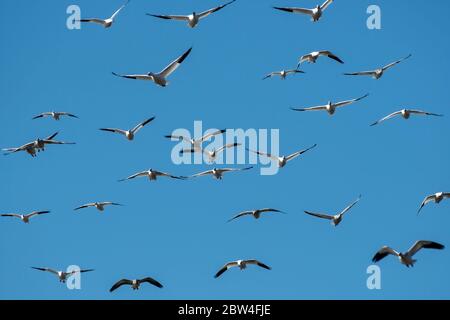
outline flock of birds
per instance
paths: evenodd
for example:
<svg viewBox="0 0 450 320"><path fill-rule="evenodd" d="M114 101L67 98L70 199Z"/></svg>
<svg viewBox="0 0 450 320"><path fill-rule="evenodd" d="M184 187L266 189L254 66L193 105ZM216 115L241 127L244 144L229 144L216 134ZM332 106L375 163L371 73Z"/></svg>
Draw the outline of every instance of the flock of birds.
<svg viewBox="0 0 450 320"><path fill-rule="evenodd" d="M444 249L443 245L434 241L418 240L408 251L401 253L387 246L382 247L373 257L373 262L377 262L389 255L397 256L401 263L408 267L413 266L416 261L412 257L422 249ZM234 148L241 145L237 143L227 144L216 150L207 150L203 148L203 143L218 135L225 133L225 128L206 135L197 139L171 135L164 136L172 140L184 141L191 147L180 151L180 153L194 153L198 152L206 154L211 164L215 161L218 154L228 148ZM222 179L225 173L250 170L252 166L244 168L216 168L195 174L188 177L175 175L151 169L135 173L119 181L131 180L140 177L146 177L150 180L156 180L160 177L184 180L190 178L209 175L217 179ZM113 72L115 76L130 79L151 81L160 86L164 87L168 85L168 77L186 60L193 48L189 49L158 73L149 72L142 74L120 74ZM285 70L272 72L265 76L262 80L277 76L284 80L290 74L305 73L299 68L303 62L314 63L321 57L326 57L343 64L343 60L329 50L314 52L301 56L296 69ZM23 151L34 157L48 145L66 145L75 143L55 140L57 132L43 139L39 138L18 147L4 149L6 155ZM195 28L201 20L235 2L234 0L217 7L202 12L185 15L172 15L146 14L159 19L185 21L190 28ZM312 9L287 7L274 7L274 9L297 14L309 15L312 21L316 22L320 20L325 10L332 4L334 0L328 0ZM324 105L302 108L292 108L292 110L301 112L314 111L326 111L329 115L333 115L337 109L360 101L368 96L367 94L358 98L339 102L329 102ZM288 162L315 148L316 144L310 147L285 156L274 155L255 150L246 150L268 158L277 163L279 168L285 167ZM342 222L344 215L352 209L360 200L360 196L341 211L333 215L309 211L304 211L307 215L331 221L332 225L337 226ZM269 270L269 266L255 259L229 261L213 276L217 278L229 269L235 267L243 270L249 265L253 265ZM132 141L140 130L153 121L156 117L150 117L128 130L113 128L100 128L101 131L119 134ZM148 283L162 289L162 284L150 277L140 279L121 279L110 288L111 292L124 285L129 285L133 290L137 290L142 283ZM411 57L410 55L374 70L344 74L348 76L369 76L379 80L387 70ZM403 109L392 113L370 125L373 126L398 116L408 119L411 115L442 116L438 114L420 110ZM264 214L284 214L283 211L273 208L263 208L240 212L231 218L228 222L248 216L258 219ZM111 17L106 19L93 18L78 20L82 23L92 23L99 24L106 28L110 28L121 11L128 5L129 1L115 12ZM59 271L49 268L31 267L37 270L51 273L57 276L60 282L65 282L68 278L76 273L83 273L93 271L93 269L86 269L70 272ZM439 192L425 197L419 208L418 213L430 202L440 203L442 200L450 198L450 192ZM35 211L27 214L17 213L0 214L4 217L15 217L27 224L31 218L50 213L50 211ZM88 203L75 208L74 210L90 208L95 208L101 212L108 206L122 206L118 203L109 201ZM32 119L50 117L55 120L59 120L63 117L79 118L73 113L51 111L36 115Z"/></svg>

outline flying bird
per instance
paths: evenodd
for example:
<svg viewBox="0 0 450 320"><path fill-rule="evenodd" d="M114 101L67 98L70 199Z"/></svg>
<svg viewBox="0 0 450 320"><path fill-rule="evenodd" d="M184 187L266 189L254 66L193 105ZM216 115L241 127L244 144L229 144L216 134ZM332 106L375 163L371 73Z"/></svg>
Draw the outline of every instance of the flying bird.
<svg viewBox="0 0 450 320"><path fill-rule="evenodd" d="M427 196L423 201L418 211L418 215L419 214L423 207L429 203L434 201L435 203L439 204L442 200L450 198L450 192L439 192L432 195Z"/></svg>
<svg viewBox="0 0 450 320"><path fill-rule="evenodd" d="M266 75L262 80L263 80L276 76L280 76L281 79L284 80L286 79L287 75L292 74L301 73L305 73L304 71L296 69L291 69L293 70L284 70L280 71L272 72Z"/></svg>
<svg viewBox="0 0 450 320"><path fill-rule="evenodd" d="M112 74L116 76L129 79L142 80L152 81L156 84L162 87L166 87L169 83L167 79L181 64L191 52L192 48L190 48L184 53L179 57L172 62L164 69L158 73L150 72L146 74L139 74L121 75L114 72Z"/></svg>
<svg viewBox="0 0 450 320"><path fill-rule="evenodd" d="M115 19L122 9L123 9L127 6L130 1L131 0L128 0L125 4L120 7L117 11L115 11L111 17L106 19L92 18L85 19L81 19L78 21L85 23L95 23L101 25L105 28L107 28L111 27L115 20Z"/></svg>
<svg viewBox="0 0 450 320"><path fill-rule="evenodd" d="M50 213L50 211L34 211L28 214L18 214L14 213L0 214L0 216L5 217L15 217L21 219L24 223L28 224L30 219L31 218L35 216Z"/></svg>
<svg viewBox="0 0 450 320"><path fill-rule="evenodd" d="M390 119L396 116L397 116L401 115L405 120L409 119L411 115L417 115L434 116L438 116L440 117L444 115L440 114L432 113L420 110L403 109L392 113L381 119L371 124L371 126L374 126L380 123Z"/></svg>
<svg viewBox="0 0 450 320"><path fill-rule="evenodd" d="M136 279L132 280L124 279L120 280L113 285L109 291L112 292L120 287L124 285L129 285L131 286L133 290L139 290L141 284L144 283L148 283L153 285L159 288L163 288L163 285L154 279L150 277L145 277L147 278L140 279Z"/></svg>
<svg viewBox="0 0 450 320"><path fill-rule="evenodd" d="M279 168L283 168L288 162L294 159L312 149L316 147L317 145L318 144L314 144L314 145L306 149L298 151L294 153L287 156L277 156L266 153L259 151L255 151L248 149L247 150L254 153L267 157L273 160L273 161L277 161L278 165Z"/></svg>
<svg viewBox="0 0 450 320"><path fill-rule="evenodd" d="M77 116L71 113L65 112L58 112L53 111L49 112L45 112L35 116L31 119L35 119L47 117L52 117L53 119L59 121L62 116L66 116L75 118L79 118Z"/></svg>
<svg viewBox="0 0 450 320"><path fill-rule="evenodd" d="M208 162L212 163L216 160L218 155L224 151L225 149L237 147L242 145L239 143L232 143L221 146L220 148L216 149L209 150L196 148L186 149L182 149L179 154L190 153L203 152L207 157L208 158Z"/></svg>
<svg viewBox="0 0 450 320"><path fill-rule="evenodd" d="M224 173L231 172L235 172L248 170L254 168L252 167L247 167L245 168L224 168L218 169L220 168L215 168L211 170L206 171L190 176L190 178L193 178L201 176L212 175L213 177L214 178L218 180L222 180L223 176Z"/></svg>
<svg viewBox="0 0 450 320"><path fill-rule="evenodd" d="M327 57L336 61L342 64L344 64L344 62L337 56L331 52L326 50L322 50L324 51L317 51L301 56L298 63L297 68L303 63L306 62L312 63L316 63L318 58L322 56Z"/></svg>
<svg viewBox="0 0 450 320"><path fill-rule="evenodd" d="M34 141L28 143L19 147L15 148L6 148L1 150L6 151L5 155L7 155L21 151L25 151L33 157L37 156L36 155L36 152L45 151L45 146L48 144L57 144L61 145L66 144L74 144L76 143L68 142L56 141L54 139L58 133L58 131L50 136L44 139L39 138Z"/></svg>
<svg viewBox="0 0 450 320"><path fill-rule="evenodd" d="M175 179L179 179L183 180L184 178L185 177L180 177L169 174L151 169L149 169L149 170L136 173L126 178L119 180L119 182L120 182L133 179L139 177L148 177L149 180L157 180L157 178L161 176Z"/></svg>
<svg viewBox="0 0 450 320"><path fill-rule="evenodd" d="M111 202L93 202L95 203L91 203L85 204L74 209L74 210L78 210L91 207L94 207L101 212L103 212L105 208L105 206L111 205L116 206L123 206L122 204Z"/></svg>
<svg viewBox="0 0 450 320"><path fill-rule="evenodd" d="M317 5L315 8L311 9L306 8L288 7L272 7L275 9L292 13L301 14L305 14L311 16L311 20L316 23L322 17L323 13L327 7L334 1L332 0L327 0L321 5Z"/></svg>
<svg viewBox="0 0 450 320"><path fill-rule="evenodd" d="M388 255L393 255L398 257L400 262L409 268L414 266L414 264L417 260L413 259L414 255L423 248L428 249L436 249L441 250L445 248L444 245L440 244L436 242L424 240L421 240L414 243L414 244L407 252L403 253L398 252L391 248L387 246L382 247L373 257L372 262L376 263L384 258Z"/></svg>
<svg viewBox="0 0 450 320"><path fill-rule="evenodd" d="M227 222L230 222L244 216L249 215L253 216L255 219L259 219L261 217L261 213L270 213L268 212L277 213L285 213L281 211L276 209L270 208L264 208L262 209L258 209L247 211L242 212L236 215Z"/></svg>
<svg viewBox="0 0 450 320"><path fill-rule="evenodd" d="M411 57L412 56L411 54L406 57L399 60L391 63L383 67L374 70L368 71L349 73L344 73L344 75L353 76L370 76L374 78L375 79L379 79L383 76L384 72L394 66Z"/></svg>
<svg viewBox="0 0 450 320"><path fill-rule="evenodd" d="M214 277L217 278L223 274L224 272L233 267L239 267L240 271L246 269L248 265L255 265L268 270L271 270L271 268L263 263L258 261L259 260L252 259L250 260L239 260L230 262L226 264L216 273Z"/></svg>
<svg viewBox="0 0 450 320"><path fill-rule="evenodd" d="M327 111L330 116L334 114L337 108L349 105L359 101L367 97L370 94L367 94L363 96L362 97L350 100L342 101L343 102L332 103L330 100L327 105L318 106L306 108L291 108L291 110L302 112L307 111L320 111L324 110Z"/></svg>
<svg viewBox="0 0 450 320"><path fill-rule="evenodd" d="M113 128L101 128L100 130L109 132L118 133L124 135L131 142L134 138L136 133L146 125L155 119L155 117L152 117L140 123L133 128L129 130L125 130Z"/></svg>
<svg viewBox="0 0 450 320"><path fill-rule="evenodd" d="M335 215L331 215L318 213L314 213L309 211L304 211L306 214L320 218L331 220L332 225L337 226L338 226L341 221L342 221L344 214L350 210L361 198L361 196L359 196L355 201L339 213Z"/></svg>
<svg viewBox="0 0 450 320"><path fill-rule="evenodd" d="M37 270L51 273L57 276L60 282L65 283L68 278L73 275L78 273L82 273L94 271L94 269L75 270L71 272L57 271L50 268L30 267L33 269Z"/></svg>
<svg viewBox="0 0 450 320"><path fill-rule="evenodd" d="M188 15L161 15L151 14L147 13L148 16L151 16L163 19L171 20L186 21L187 21L187 25L191 28L195 28L201 19L205 18L211 14L216 12L222 9L232 3L236 1L237 0L234 0L227 3L217 7L198 13L194 12L192 14Z"/></svg>
<svg viewBox="0 0 450 320"><path fill-rule="evenodd" d="M220 129L222 130L217 130L210 133L206 134L201 137L196 139L183 136L179 135L166 135L165 138L170 138L168 139L175 140L184 141L190 144L192 148L196 150L196 151L200 151L203 150L202 145L203 142L210 140L214 136L222 134L226 132L226 129Z"/></svg>

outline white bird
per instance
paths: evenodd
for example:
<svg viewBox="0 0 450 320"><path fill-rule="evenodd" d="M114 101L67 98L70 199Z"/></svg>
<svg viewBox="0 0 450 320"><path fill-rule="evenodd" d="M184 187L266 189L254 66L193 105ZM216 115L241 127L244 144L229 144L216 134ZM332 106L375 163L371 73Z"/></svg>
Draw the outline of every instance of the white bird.
<svg viewBox="0 0 450 320"><path fill-rule="evenodd" d="M181 64L190 53L192 49L191 47L184 53L179 57L169 64L168 66L158 73L150 72L146 74L139 74L121 75L114 72L112 74L119 77L130 79L141 80L152 81L159 86L166 87L169 83L166 78L171 75Z"/></svg>
<svg viewBox="0 0 450 320"><path fill-rule="evenodd" d="M273 160L273 161L277 161L278 165L279 168L283 168L288 162L294 159L317 146L317 144L314 144L314 145L306 149L298 151L294 153L287 156L277 156L266 153L259 151L255 151L248 149L247 150L254 153L267 157Z"/></svg>
<svg viewBox="0 0 450 320"><path fill-rule="evenodd" d="M327 105L318 106L306 108L291 108L291 110L302 112L305 111L320 111L324 110L327 111L330 116L334 114L337 108L349 105L361 100L367 97L370 94L367 94L359 98L335 103L332 103L330 100Z"/></svg>
<svg viewBox="0 0 450 320"><path fill-rule="evenodd" d="M385 117L371 124L371 126L373 126L392 118L400 115L405 119L409 119L411 115L420 115L433 116L437 116L441 117L444 115L440 114L437 114L419 110L403 109L392 113Z"/></svg>
<svg viewBox="0 0 450 320"><path fill-rule="evenodd" d="M291 69L293 70L285 70L272 72L266 75L262 80L264 80L270 78L274 76L280 76L281 79L284 80L286 79L287 75L292 74L301 73L305 73L304 71L296 69Z"/></svg>
<svg viewBox="0 0 450 320"><path fill-rule="evenodd" d="M414 243L414 244L407 252L403 253L398 252L391 248L387 246L382 247L373 257L372 262L376 263L384 258L388 255L393 255L398 257L401 264L403 264L407 267L413 267L416 260L412 258L417 252L423 248L430 249L436 249L441 250L445 248L444 245L440 244L436 242L424 240L421 240Z"/></svg>
<svg viewBox="0 0 450 320"><path fill-rule="evenodd" d="M436 202L434 203L439 204L442 200L450 198L450 192L439 192L432 195L427 196L423 201L418 211L419 214L420 212L424 206L431 202Z"/></svg>
<svg viewBox="0 0 450 320"><path fill-rule="evenodd" d="M15 217L21 219L24 223L28 224L30 219L31 218L35 216L50 213L50 211L34 211L28 214L18 214L14 213L0 214L0 216L5 217Z"/></svg>
<svg viewBox="0 0 450 320"><path fill-rule="evenodd" d="M214 136L222 134L226 132L226 129L221 129L205 135L197 139L185 137L186 136L174 135L166 135L165 137L170 139L173 140L185 141L191 145L192 149L199 151L203 150L202 146L203 142L208 141Z"/></svg>
<svg viewBox="0 0 450 320"><path fill-rule="evenodd" d="M74 209L75 210L83 209L85 208L94 207L101 212L103 212L105 208L105 206L111 205L116 206L123 206L122 204L111 202L93 202L95 203L91 203L85 204Z"/></svg>
<svg viewBox="0 0 450 320"><path fill-rule="evenodd" d="M76 143L69 142L65 142L53 140L54 138L58 133L58 131L50 136L44 139L39 138L34 141L28 143L19 147L13 148L6 148L1 150L5 151L7 152L3 155L7 155L21 151L25 151L33 157L37 156L36 155L36 152L45 151L45 146L48 144L56 144L61 145L70 144L74 144Z"/></svg>
<svg viewBox="0 0 450 320"><path fill-rule="evenodd" d="M298 63L297 68L303 63L306 62L313 63L313 64L317 62L317 60L320 56L324 56L334 60L342 64L344 64L344 62L337 56L330 51L324 50L320 51L317 51L301 56Z"/></svg>
<svg viewBox="0 0 450 320"><path fill-rule="evenodd" d="M208 161L211 163L215 161L218 155L226 149L228 148L232 148L237 147L242 145L239 143L231 143L229 144L223 145L223 146L217 149L208 150L204 149L195 148L187 149L182 149L179 154L190 153L202 152L208 157Z"/></svg>
<svg viewBox="0 0 450 320"><path fill-rule="evenodd" d="M223 5L198 13L194 12L192 14L188 15L161 15L151 14L147 13L148 16L151 16L163 19L171 20L186 21L187 21L189 27L191 28L195 28L201 19L205 18L211 14L220 10L232 3L236 1L237 0L233 0Z"/></svg>
<svg viewBox="0 0 450 320"><path fill-rule="evenodd" d="M279 213L285 213L281 211L276 209L270 208L264 208L262 209L257 209L248 211L244 211L236 215L232 218L227 221L230 222L234 220L244 216L249 215L253 216L255 219L259 219L261 217L261 213L266 213L270 212Z"/></svg>
<svg viewBox="0 0 450 320"><path fill-rule="evenodd" d="M252 167L247 167L245 168L215 168L211 170L206 171L190 176L190 178L198 177L201 176L212 175L215 179L220 180L222 180L223 176L224 173L231 172L243 171L248 170L254 168Z"/></svg>
<svg viewBox="0 0 450 320"><path fill-rule="evenodd" d="M255 265L268 270L271 270L271 268L263 263L258 261L259 260L251 259L249 260L239 260L230 262L226 264L216 273L214 277L217 278L223 274L224 272L233 267L239 267L240 271L246 269L248 265Z"/></svg>
<svg viewBox="0 0 450 320"><path fill-rule="evenodd" d="M334 1L332 0L327 0L321 5L317 5L315 8L311 9L306 8L288 7L272 7L275 9L292 13L302 14L306 14L310 16L312 21L315 22L320 21L318 20L322 17L324 10Z"/></svg>
<svg viewBox="0 0 450 320"><path fill-rule="evenodd" d="M141 284L144 283L148 283L153 285L159 288L163 288L163 285L154 279L150 277L145 277L147 278L130 280L126 279L122 279L117 282L113 285L109 291L112 292L123 285L129 285L131 286L133 290L139 290Z"/></svg>
<svg viewBox="0 0 450 320"><path fill-rule="evenodd" d="M119 180L119 182L120 182L133 179L139 177L148 177L149 180L157 180L158 177L161 176L167 177L175 179L179 179L183 180L184 178L185 177L180 177L169 174L151 169L149 169L149 170L136 173L126 178Z"/></svg>
<svg viewBox="0 0 450 320"><path fill-rule="evenodd" d="M50 268L44 268L34 267L30 267L36 270L47 272L51 273L57 276L60 282L65 283L68 278L73 275L78 273L82 273L94 271L94 269L76 270L75 270L71 272L57 271Z"/></svg>
<svg viewBox="0 0 450 320"><path fill-rule="evenodd" d="M65 112L59 112L52 111L48 112L45 112L35 116L31 119L35 119L47 117L52 117L53 119L59 121L62 116L66 116L75 118L79 118L77 116L71 113Z"/></svg>
<svg viewBox="0 0 450 320"><path fill-rule="evenodd" d="M318 213L314 213L309 211L304 211L306 214L314 216L320 218L331 220L332 225L337 226L338 226L341 221L342 221L344 214L350 210L356 203L360 201L361 197L360 195L355 201L339 213L335 215L331 215Z"/></svg>
<svg viewBox="0 0 450 320"><path fill-rule="evenodd" d="M152 117L140 123L133 128L129 130L125 130L113 128L101 128L100 130L109 132L118 133L123 135L130 141L132 141L134 138L136 133L146 125L155 119L155 117Z"/></svg>
<svg viewBox="0 0 450 320"><path fill-rule="evenodd" d="M108 28L111 27L114 22L116 17L120 12L123 9L127 6L130 1L131 0L128 0L125 4L120 7L117 11L115 11L111 17L106 19L92 18L85 19L81 19L78 21L85 23L94 23L102 25L104 28Z"/></svg>
<svg viewBox="0 0 450 320"><path fill-rule="evenodd" d="M391 63L383 67L374 70L368 71L349 73L344 73L344 75L353 76L370 76L374 78L375 79L380 79L383 75L385 71L405 60L411 57L412 56L411 54L406 57L399 60Z"/></svg>

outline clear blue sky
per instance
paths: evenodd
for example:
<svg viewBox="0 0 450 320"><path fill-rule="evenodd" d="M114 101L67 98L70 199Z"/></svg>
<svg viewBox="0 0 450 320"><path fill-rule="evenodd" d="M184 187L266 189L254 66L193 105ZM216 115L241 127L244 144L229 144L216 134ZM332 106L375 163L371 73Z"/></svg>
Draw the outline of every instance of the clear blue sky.
<svg viewBox="0 0 450 320"><path fill-rule="evenodd" d="M311 23L307 17L274 11L271 5L314 6L317 0L241 0L201 22L193 31L182 22L159 20L144 13L182 14L217 6L224 1L132 0L109 31L94 24L72 31L65 28L67 5L77 3L85 16L109 16L124 1L39 1L5 0L0 2L0 97L1 147L12 147L60 130L60 139L78 143L74 146L51 146L35 159L23 153L0 158L1 212L49 209L53 211L26 224L4 217L0 222L0 299L214 299L218 298L253 299L353 298L357 299L404 298L450 298L450 250L419 252L415 268L407 269L392 257L382 261L382 290L371 291L366 288L366 270L374 253L385 244L404 251L417 239L433 239L450 247L450 202L429 205L418 218L416 212L424 195L450 189L449 108L448 1L334 1L318 24ZM192 128L194 120L202 120L206 128L279 128L283 154L317 143L319 147L288 165L276 176L259 176L259 169L225 177L221 182L208 177L186 181L161 179L155 183L143 179L120 184L116 180L149 167L185 176L203 170L208 166L174 166L169 156L174 143L162 137L177 128ZM115 78L110 71L127 73L157 71L192 45L194 50L182 66L172 75L167 89L149 83ZM302 67L308 73L283 80L260 80L269 71L294 67L300 55L319 49L330 49L346 62L343 66L327 59ZM32 270L30 266L46 266L60 269L72 264L97 270L84 276L81 290L69 291L51 275ZM365 101L338 111L334 118L322 113L294 113L289 107L309 106L358 96L371 93ZM376 127L368 127L373 121L404 106L446 114L443 118L396 119ZM364 197L336 229L327 222L303 214L304 209L334 212L343 208L360 194ZM391 70L379 81L366 78L345 78L341 73L378 67L411 53L414 57ZM233 270L214 280L213 275L225 262L241 258L256 258L273 267L272 272L252 267L244 272ZM145 285L138 293L124 287L111 294L107 291L117 279L152 276L165 285L163 290ZM130 143L121 137L98 131L100 127L129 127L151 115L157 118ZM224 222L238 211L260 207L276 207L289 213L256 220L249 218L228 224ZM371 31L366 28L366 8L376 2L382 9L382 31ZM73 212L75 206L96 200L121 202L127 206L111 208L101 215L95 209ZM57 122L50 119L31 120L32 116L52 109L73 112L81 118ZM419 9L423 6L440 8L431 15Z"/></svg>

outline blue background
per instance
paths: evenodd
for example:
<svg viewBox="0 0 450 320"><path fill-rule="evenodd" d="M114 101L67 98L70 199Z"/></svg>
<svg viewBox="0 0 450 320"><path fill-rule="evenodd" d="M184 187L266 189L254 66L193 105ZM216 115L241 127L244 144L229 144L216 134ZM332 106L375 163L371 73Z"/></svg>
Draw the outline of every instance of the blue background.
<svg viewBox="0 0 450 320"><path fill-rule="evenodd" d="M425 195L439 191L449 191L449 118L448 1L334 1L318 24L311 23L308 17L275 11L270 6L314 6L316 1L240 0L204 20L193 31L182 22L162 20L145 16L146 12L160 14L186 14L219 5L223 1L133 0L108 31L97 25L84 25L80 31L66 29L66 8L74 1L38 1L6 0L0 1L0 147L17 146L60 130L59 139L78 143L73 146L51 146L35 159L23 153L0 158L1 212L53 210L26 225L17 219L2 218L0 225L0 298L5 299L245 299L351 298L355 299L430 298L450 298L450 252L420 251L415 268L407 269L391 256L381 262L382 289L370 291L366 286L366 270L374 253L385 243L403 252L417 239L430 239L450 246L450 202L427 206L420 217L415 214ZM119 184L116 180L149 167L185 176L203 170L208 166L174 166L169 155L174 143L162 137L178 127L192 130L194 120L202 120L205 128L280 128L282 153L290 153L316 143L319 147L292 162L276 176L259 176L259 169L226 176L222 182L208 177L185 181L163 179L153 182L142 179ZM148 82L113 78L111 71L130 73L158 71L192 45L192 53L170 79L171 84L165 89ZM308 73L287 79L260 80L269 71L295 67L299 55L322 49L332 50L346 62L344 66L327 59L301 67ZM82 290L69 290L53 276L33 270L29 266L46 266L64 270L70 264L97 270L82 277ZM329 117L326 113L294 113L288 107L304 107L357 97L370 92L370 97ZM373 128L368 124L405 106L448 115L442 118L395 119ZM336 229L326 221L304 215L303 210L338 212L360 194L364 197ZM241 258L256 258L273 267L272 272L253 267L243 272L232 270L215 280L212 276L225 262ZM163 291L147 285L137 292L125 287L111 294L107 291L117 279L153 276L165 285ZM345 77L341 73L370 69L387 64L410 53L414 57L388 71L381 80ZM123 2L76 0L84 16L109 17ZM152 115L157 119L139 133L132 144L122 137L98 131L101 126L127 128ZM228 225L225 221L239 211L262 207L277 207L288 215L268 215L258 221L247 217ZM114 207L101 214L93 208L74 213L73 208L87 202L109 200L124 203L125 207ZM367 8L372 3L382 8L382 30L372 31L366 28ZM81 119L64 118L60 123L49 119L30 120L32 116L50 110L75 112ZM439 8L431 12L422 10L423 6Z"/></svg>

